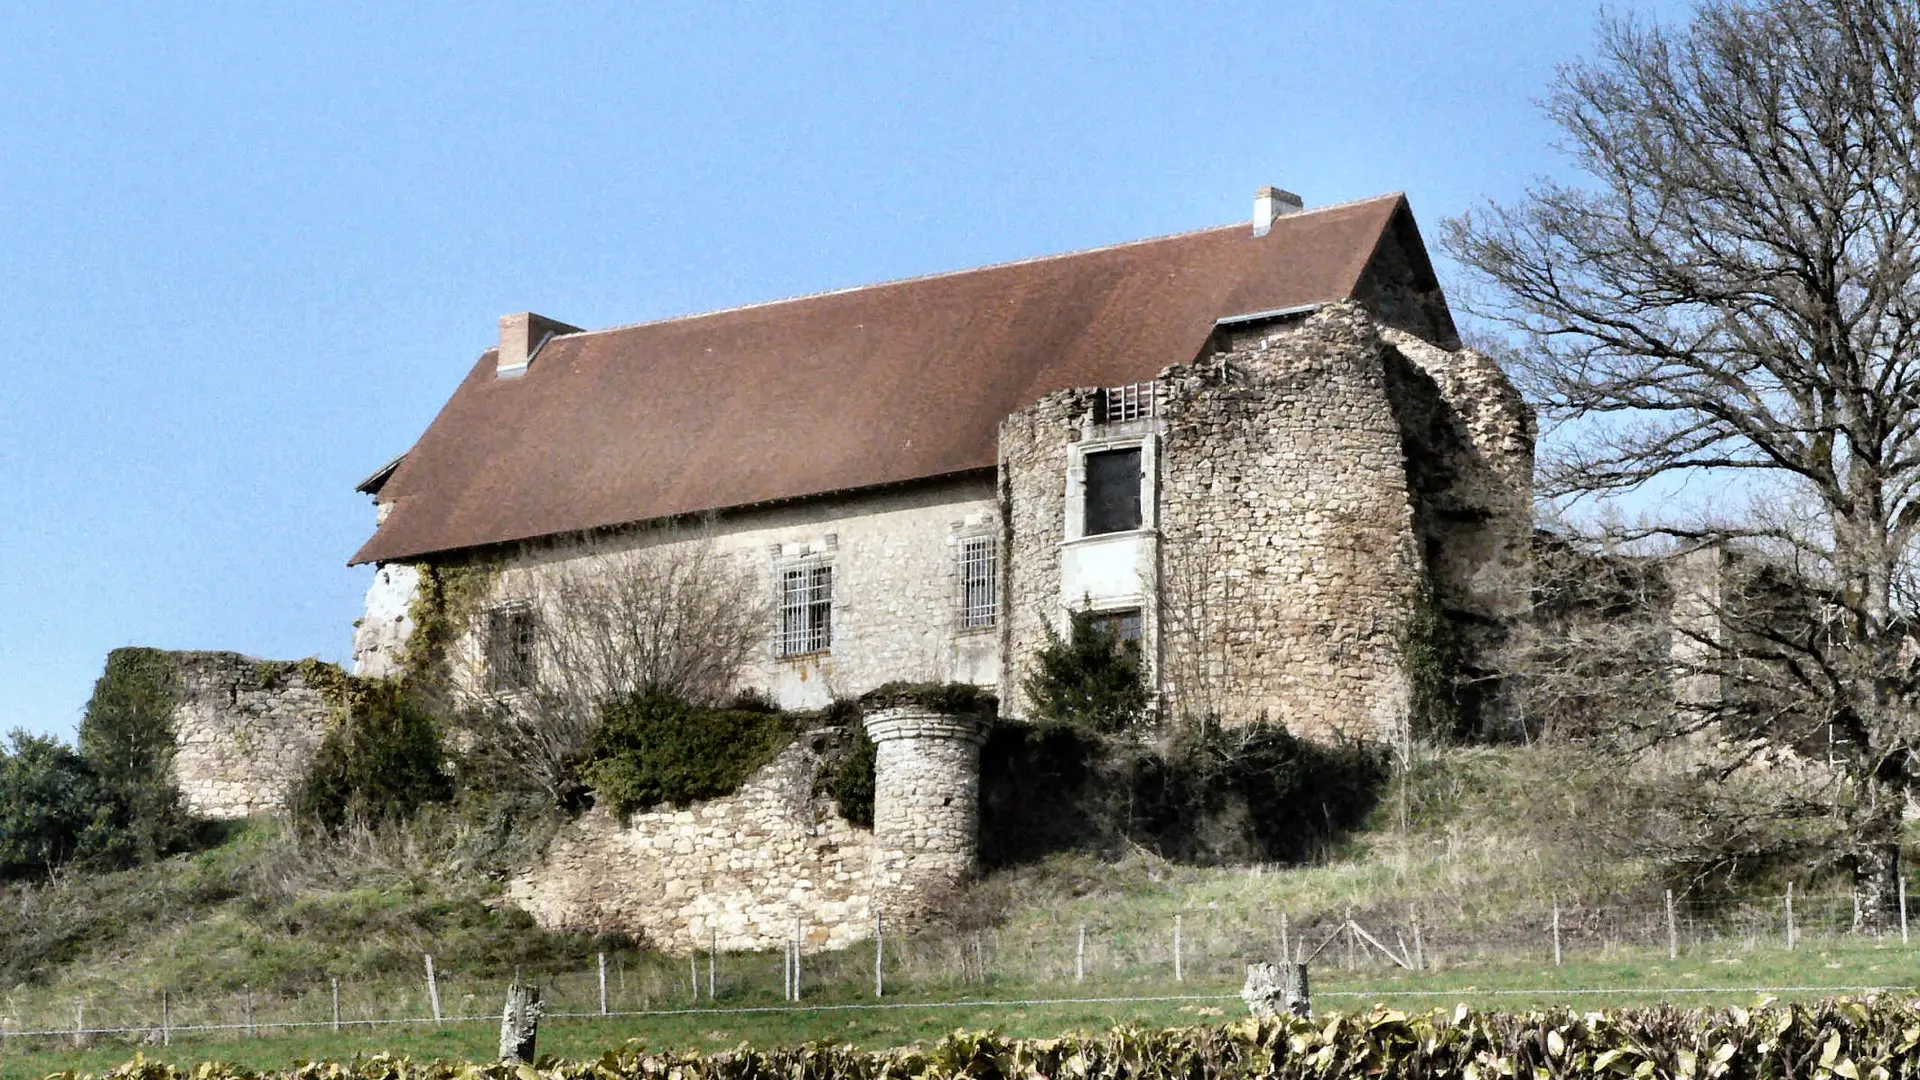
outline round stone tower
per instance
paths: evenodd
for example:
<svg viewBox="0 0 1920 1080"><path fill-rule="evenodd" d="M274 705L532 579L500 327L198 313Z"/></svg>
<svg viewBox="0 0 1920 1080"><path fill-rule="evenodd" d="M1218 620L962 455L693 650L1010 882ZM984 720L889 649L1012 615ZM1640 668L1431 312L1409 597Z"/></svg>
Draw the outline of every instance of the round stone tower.
<svg viewBox="0 0 1920 1080"><path fill-rule="evenodd" d="M876 848L876 903L889 914L910 918L925 911L926 901L973 874L977 866L980 781L980 750L992 721L988 715L952 715L923 705L902 704L870 711L863 722L876 750L874 809L874 836Z"/></svg>

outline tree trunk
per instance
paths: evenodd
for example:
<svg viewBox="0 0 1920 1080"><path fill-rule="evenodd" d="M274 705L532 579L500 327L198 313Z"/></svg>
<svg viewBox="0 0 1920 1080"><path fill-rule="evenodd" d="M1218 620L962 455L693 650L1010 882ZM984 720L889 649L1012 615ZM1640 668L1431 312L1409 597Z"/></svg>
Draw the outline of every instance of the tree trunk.
<svg viewBox="0 0 1920 1080"><path fill-rule="evenodd" d="M1899 843L1871 843L1861 847L1851 856L1854 885L1854 931L1877 934L1898 923L1900 848Z"/></svg>

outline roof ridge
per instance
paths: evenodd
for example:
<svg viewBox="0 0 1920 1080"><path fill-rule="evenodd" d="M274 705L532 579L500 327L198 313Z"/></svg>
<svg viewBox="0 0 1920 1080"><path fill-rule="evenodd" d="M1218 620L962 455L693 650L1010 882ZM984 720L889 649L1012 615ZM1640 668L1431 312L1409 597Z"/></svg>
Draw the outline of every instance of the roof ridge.
<svg viewBox="0 0 1920 1080"><path fill-rule="evenodd" d="M735 305L728 307L634 322L554 336L556 342L588 336L681 322L870 290L886 288L1100 253L1144 245L1167 242L1246 226L1246 222L1234 222L1076 250L1028 257L951 270L939 271L876 282ZM1288 214L1281 220L1290 221L1304 217L1363 204L1404 198L1404 191L1395 191L1372 196L1346 200Z"/></svg>

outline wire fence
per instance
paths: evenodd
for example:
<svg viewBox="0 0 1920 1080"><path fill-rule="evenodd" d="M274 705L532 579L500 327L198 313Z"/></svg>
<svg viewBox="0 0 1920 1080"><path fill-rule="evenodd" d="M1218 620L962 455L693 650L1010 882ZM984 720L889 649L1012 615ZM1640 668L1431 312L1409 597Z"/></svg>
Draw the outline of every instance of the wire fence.
<svg viewBox="0 0 1920 1080"><path fill-rule="evenodd" d="M548 1018L561 1021L882 1010L1231 1001L1249 962L1311 957L1316 1000L1357 1001L1369 998L1673 996L1714 994L1891 992L1900 986L1886 978L1913 969L1903 887L1900 910L1877 922L1860 918L1850 894L1808 894L1739 900L1665 896L1652 903L1607 905L1551 898L1516 910L1478 909L1468 899L1445 906L1368 906L1294 913L1264 905L1220 905L1170 912L1163 920L1115 925L1058 914L1051 922L885 940L800 957L798 974L783 951L702 953L680 957L627 953L605 956L588 969L525 973L543 989ZM0 1049L48 1039L164 1044L181 1035L251 1038L289 1031L496 1023L511 975L491 970L467 973L423 953L420 977L319 978L295 988L135 991L139 978L82 995L18 988L0 998ZM1770 980L1676 983L1671 964L1737 962L1741 956L1765 959ZM1525 977L1542 985L1499 987L1477 985L1496 973ZM1622 957L1641 961L1637 980L1603 966Z"/></svg>

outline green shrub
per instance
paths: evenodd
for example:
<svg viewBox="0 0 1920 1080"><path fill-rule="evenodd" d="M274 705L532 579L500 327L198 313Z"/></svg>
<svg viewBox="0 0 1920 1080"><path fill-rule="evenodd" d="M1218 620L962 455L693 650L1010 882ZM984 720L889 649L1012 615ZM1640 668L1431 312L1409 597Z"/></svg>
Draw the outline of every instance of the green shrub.
<svg viewBox="0 0 1920 1080"><path fill-rule="evenodd" d="M162 651L148 648L122 648L113 650L85 708L79 731L78 750L99 782L96 798L103 813L90 844L90 859L109 866L151 861L190 844L195 826L171 773L175 746L172 725L180 678L173 659Z"/></svg>
<svg viewBox="0 0 1920 1080"><path fill-rule="evenodd" d="M589 746L587 763L582 771L590 786L612 811L622 816L666 802L683 808L693 802L731 794L791 742L797 727L785 713L697 707L664 693L640 693L606 705Z"/></svg>
<svg viewBox="0 0 1920 1080"><path fill-rule="evenodd" d="M0 879L44 877L99 844L111 822L99 820L108 797L85 759L58 739L15 730L11 735L11 748L0 747Z"/></svg>
<svg viewBox="0 0 1920 1080"><path fill-rule="evenodd" d="M1296 737L1278 725L1262 724L1226 729L1206 723L1160 745L1144 745L1134 738L1102 736L1069 724L1000 723L982 749L981 860L987 866L1011 865L1054 851L1080 849L1114 854L1139 845L1172 859L1206 864L1306 860L1342 835L1362 825L1384 791L1391 773L1386 748L1366 743L1324 744Z"/></svg>
<svg viewBox="0 0 1920 1080"><path fill-rule="evenodd" d="M1142 719L1152 701L1138 641L1118 643L1096 623L1096 615L1089 610L1072 613L1068 636L1064 640L1048 626L1048 644L1038 653L1036 670L1025 680L1024 688L1032 704L1032 718L1043 723L1066 723L1099 732L1121 731Z"/></svg>
<svg viewBox="0 0 1920 1080"><path fill-rule="evenodd" d="M304 778L296 786L289 803L294 820L304 827L336 832L350 824L374 825L408 819L422 805L451 800L453 791L439 728L433 717L396 681L357 680L347 689L345 707L323 740Z"/></svg>
<svg viewBox="0 0 1920 1080"><path fill-rule="evenodd" d="M876 774L876 749L857 712L847 729L845 750L822 773L822 788L835 799L842 817L850 823L867 828L873 827Z"/></svg>

